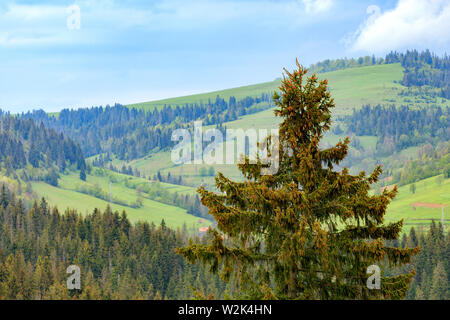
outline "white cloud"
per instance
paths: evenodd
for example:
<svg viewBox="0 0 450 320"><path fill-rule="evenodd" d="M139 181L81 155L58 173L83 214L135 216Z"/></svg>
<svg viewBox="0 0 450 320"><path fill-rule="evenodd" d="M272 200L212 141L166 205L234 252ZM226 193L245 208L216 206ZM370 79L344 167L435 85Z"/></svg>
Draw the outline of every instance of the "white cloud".
<svg viewBox="0 0 450 320"><path fill-rule="evenodd" d="M66 22L68 15L66 11L67 6L55 5L26 5L11 3L6 6L4 11L0 13L0 47L34 46L37 45L48 45L58 43L68 43L72 40L67 36L68 32Z"/></svg>
<svg viewBox="0 0 450 320"><path fill-rule="evenodd" d="M25 5L11 4L8 8L4 18L8 19L12 19L20 21L40 20L47 19L51 19L65 15L65 7L52 5Z"/></svg>
<svg viewBox="0 0 450 320"><path fill-rule="evenodd" d="M379 7L375 6L370 6L366 11L370 15L354 34L344 40L349 45L353 51L386 52L386 51L409 48L426 48L434 49L444 48L450 44L450 1L446 0L400 0L394 9L382 13Z"/></svg>
<svg viewBox="0 0 450 320"><path fill-rule="evenodd" d="M309 13L317 13L324 12L330 9L333 4L333 0L302 0L305 6L306 12Z"/></svg>

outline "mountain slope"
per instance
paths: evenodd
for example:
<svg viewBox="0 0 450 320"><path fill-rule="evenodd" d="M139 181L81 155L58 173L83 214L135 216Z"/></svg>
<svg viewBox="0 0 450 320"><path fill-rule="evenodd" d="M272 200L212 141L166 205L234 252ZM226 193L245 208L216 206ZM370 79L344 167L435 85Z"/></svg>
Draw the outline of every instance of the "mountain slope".
<svg viewBox="0 0 450 320"><path fill-rule="evenodd" d="M279 87L280 81L275 79L274 81L228 89L199 94L171 98L154 101L145 102L127 105L130 108L134 108L148 110L152 110L156 108L160 108L166 105L172 105L172 106L189 104L194 103L207 103L208 100L213 101L219 96L227 101L232 96L239 100L246 97L258 97L262 94L271 94Z"/></svg>
<svg viewBox="0 0 450 320"><path fill-rule="evenodd" d="M415 183L416 188L415 193L411 193L411 185L407 185L399 187L399 193L389 206L386 217L387 221L397 221L403 218L407 229L417 225L426 227L430 225L431 220L440 221L442 217L442 207L444 207L444 217L447 228L450 224L450 179L446 179L441 175L422 180Z"/></svg>
<svg viewBox="0 0 450 320"><path fill-rule="evenodd" d="M378 65L347 69L318 74L320 79L328 79L330 90L336 102L336 114L349 114L353 108L358 108L365 104L401 104L419 107L433 104L450 106L450 100L433 97L413 97L408 95L408 88L400 84L404 76L404 71L400 63L390 64ZM226 100L231 96L235 96L237 99L247 96L258 96L264 93L272 93L277 90L280 84L280 79L275 81L201 94L140 103L128 105L129 108L148 109L159 108L165 104L174 106L190 103L208 102L208 98L213 102L218 95Z"/></svg>
<svg viewBox="0 0 450 320"><path fill-rule="evenodd" d="M209 226L211 222L194 214L200 215L199 202L195 193L195 189L183 186L157 183L141 178L137 178L103 169L97 168L92 169L91 165L86 163L80 148L72 139L68 138L52 129L46 128L42 123L38 125L31 119L25 119L5 114L0 111L0 185L4 184L19 197L25 199L28 205L42 197L46 198L51 206L56 206L62 211L75 208L84 213L91 213L94 208L105 209L107 205L111 204L113 210L126 211L131 221L145 221L159 224L163 218L170 227L182 227L184 223L191 229L197 230L201 227ZM79 170L85 173L84 182Z"/></svg>
<svg viewBox="0 0 450 320"><path fill-rule="evenodd" d="M158 225L164 218L167 225L174 228L181 227L185 224L190 230L211 225L210 221L203 218L189 214L187 209L181 207L181 204L174 203L170 204L168 200L177 194L179 198L188 196L193 199L196 195L194 188L154 182L141 178L133 177L103 169L96 169L86 176L86 181L81 181L76 172L68 172L61 174L56 187L43 182L30 182L35 198L45 198L52 206L56 206L63 211L69 208L75 208L82 213L92 213L93 208L105 209L109 204L113 211L126 212L131 222L144 221ZM155 190L165 190L160 197L150 193Z"/></svg>
<svg viewBox="0 0 450 320"><path fill-rule="evenodd" d="M138 170L147 177L154 176L159 172L163 175L182 176L185 183L194 186L204 185L209 188L214 188L214 180L212 175L203 173L210 167L201 165L187 165L175 166L170 159L171 148L170 137L175 126L186 126L193 121L202 119L205 126L248 129L249 128L262 129L275 127L279 120L273 115L273 109L266 109L270 102L267 97L280 86L280 79L275 81L201 94L142 103L134 105L102 108L82 109L73 114L66 110L61 113L60 121L49 119L47 115L32 114L27 116L46 120L47 124L66 133L75 140L95 142L89 155L94 155L101 152L112 152L112 163L116 169L126 165ZM336 103L335 120L343 126L342 116L347 116L364 105L406 105L412 109L437 106L450 107L450 101L421 88L406 87L401 84L405 75L401 63L390 63L345 69L319 74L319 78L328 80L329 88ZM159 207L154 203L155 199L141 199L143 203L140 208L136 208L137 192L123 185L117 186L114 181L113 188L118 196L114 204L134 213L135 217L154 221L165 214L181 219L172 222L178 224L184 219L191 221L192 216L188 215L186 205L182 210L177 204L169 203ZM108 190L106 181L98 181L101 191L99 195L93 197L85 192L95 193L97 188L94 183L85 187L72 172L68 176L61 176L60 196L54 196L54 202L64 204L71 196L78 201L106 206ZM217 165L213 168L216 174L218 170L233 179L241 178L236 166ZM358 143L369 152L376 149L377 137L373 136L358 137ZM324 144L332 144L344 136L347 132L336 133L332 131L324 137ZM377 154L371 154L369 158L361 161L365 166L372 167L382 160ZM201 113L195 112L197 107L185 107L185 104L199 104L198 109ZM88 183L98 178L88 174ZM36 189L45 190L44 186L36 184ZM161 210L161 215L151 215L157 210ZM259 101L248 97L263 98ZM259 103L264 103L265 107L260 108ZM140 112L135 109L145 110L149 112ZM245 99L252 101L249 105ZM159 204L164 201L156 199ZM106 167L110 164L103 163Z"/></svg>

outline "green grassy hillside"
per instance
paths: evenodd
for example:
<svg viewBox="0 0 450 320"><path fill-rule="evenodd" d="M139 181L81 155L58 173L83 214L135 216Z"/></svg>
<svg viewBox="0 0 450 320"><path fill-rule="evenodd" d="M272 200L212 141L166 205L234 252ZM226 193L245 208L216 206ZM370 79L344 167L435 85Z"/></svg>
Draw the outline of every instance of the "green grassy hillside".
<svg viewBox="0 0 450 320"><path fill-rule="evenodd" d="M207 103L209 100L214 101L218 94L222 99L228 100L232 96L239 100L248 96L253 97L257 97L264 93L272 94L280 85L279 79L274 81L252 85L223 90L200 94L171 98L154 101L132 104L128 105L128 107L142 109L151 110L156 107L159 108L165 105L181 105L193 103L201 103L199 102Z"/></svg>
<svg viewBox="0 0 450 320"><path fill-rule="evenodd" d="M401 219L405 219L405 229L408 229L412 226L428 226L433 219L440 222L442 215L442 209L428 207L429 204L445 205L444 211L445 215L445 225L447 229L450 224L450 179L443 179L442 175L415 182L416 191L413 195L410 190L410 185L406 185L399 188L399 193L389 206L386 218L389 221L397 221ZM412 207L416 203L428 204L426 206L422 206Z"/></svg>
<svg viewBox="0 0 450 320"><path fill-rule="evenodd" d="M330 90L336 102L337 107L335 111L336 114L349 114L353 108L358 108L362 105L367 104L391 104L389 103L403 104L417 107L431 104L444 105L450 105L449 100L438 98L424 97L422 96L412 97L407 94L409 90L405 87L398 83L403 77L403 69L400 64L388 64L346 69L320 74L319 78L324 79L328 79ZM131 107L146 109L152 109L156 107L160 107L164 105L182 105L187 103L206 102L210 99L214 101L217 95L227 100L230 96L234 96L238 99L248 96L258 96L264 93L273 93L280 85L280 79L275 81L207 93L140 103L129 105Z"/></svg>
<svg viewBox="0 0 450 320"><path fill-rule="evenodd" d="M145 191L140 191L139 186L145 190L144 187L153 188L156 183L145 179L133 177L105 170L106 175L88 174L86 182L80 180L78 174L73 172L60 176L58 187L52 186L43 182L32 182L32 187L37 196L46 198L52 206L56 206L61 210L68 208L75 208L84 214L91 211L95 208L99 208L104 209L110 202L110 190L112 201L111 206L113 210L126 211L128 216L132 222L141 221L145 221L152 222L158 225L164 219L167 224L172 227L181 227L184 223L191 229L197 230L201 227L209 226L211 222L207 220L188 214L185 209L172 205L166 204L161 201L152 200ZM163 183L157 184L170 193L176 193L180 195L195 195L195 189L183 186L174 185ZM97 194L88 194L86 190L96 190ZM138 206L134 206L138 197L142 203ZM107 196L99 196L98 194L102 194Z"/></svg>
<svg viewBox="0 0 450 320"><path fill-rule="evenodd" d="M432 208L427 204L444 205L445 221L446 228L450 227L450 179L445 179L441 175L416 182L416 192L412 194L409 185L399 187L399 193L389 206L385 222L391 222L404 219L405 225L404 230L409 230L411 226L427 228L431 220L441 221L442 215L442 208ZM87 182L80 181L75 173L61 176L59 187L54 187L42 182L33 182L32 187L39 197L45 197L52 206L56 205L61 210L68 208L75 208L83 214L90 212L95 208L105 208L110 202L77 191L77 185L99 185L104 191L109 190L109 179L105 177L100 177L93 175L88 175ZM143 206L139 208L132 208L128 206L113 204L111 206L113 210L126 211L131 221L147 221L159 224L163 218L169 226L180 227L185 223L192 230L198 230L198 228L211 225L210 221L187 214L186 210L143 197ZM130 186L126 188L124 180L115 182L112 186L112 196L117 196L122 200L132 200L136 198L136 190L130 187L136 185L153 183L147 180L114 173L119 178L126 178ZM168 184L161 184L171 192L194 194L196 189ZM11 183L10 179L1 176L0 182ZM427 205L413 207L418 203Z"/></svg>
<svg viewBox="0 0 450 320"><path fill-rule="evenodd" d="M192 185L197 186L204 185L205 187L213 189L215 185L214 176L202 176L202 168L209 169L210 165L199 165L191 164L175 165L171 160L171 151L166 150L158 152L152 153L146 157L128 162L115 159L112 163L117 167L121 167L125 164L137 169L147 176L151 176L156 175L158 171L165 176L169 173L176 176L183 176L184 181ZM267 122L264 120L260 122L254 121L245 121L246 115L243 119L227 123L227 128L245 128L243 129L255 128L255 129L267 127L274 126L274 123ZM226 176L234 180L239 180L243 178L236 165L213 165L215 173L220 172ZM336 135L328 132L323 139L324 145L332 145L345 138L345 135ZM375 148L377 139L373 136L367 136L365 137L358 137L362 145L367 148ZM262 115L266 113L265 111L256 115ZM236 125L241 122L243 127Z"/></svg>
<svg viewBox="0 0 450 320"><path fill-rule="evenodd" d="M410 90L399 83L403 76L403 69L400 64L388 64L346 69L320 74L319 77L328 79L329 87L336 104L335 115L347 115L352 113L353 108L357 109L366 104L385 104L408 105L414 108L435 105L450 106L450 100L422 95L409 96ZM147 174L155 175L158 170L166 174L170 172L177 175L183 175L192 185L198 185L202 183L212 187L214 183L213 178L200 176L200 166L189 165L175 166L171 163L169 151L161 151L127 163ZM167 104L179 104L204 101L214 98L218 94L225 98L233 95L239 97L250 95L258 95L265 92L276 90L280 84L280 80L270 82L198 95L168 99L134 105L143 108L152 108ZM223 124L228 128L233 129L241 128L267 129L276 127L281 120L274 116L273 109L269 109L258 113L242 116L237 120ZM233 178L239 178L240 174L234 166L215 166L216 172L220 171ZM325 138L325 143L331 144L344 137L329 133ZM376 142L376 137L359 137L362 143L373 147ZM115 165L121 166L125 162L115 161Z"/></svg>
<svg viewBox="0 0 450 320"><path fill-rule="evenodd" d="M403 70L399 63L347 69L320 74L321 79L328 79L329 87L336 104L335 115L346 115L365 104L385 104L408 105L412 107L424 107L433 105L450 106L449 100L423 95L411 95L411 90L398 83L403 77ZM142 205L138 208L132 207L138 197L136 185L143 184L152 184L148 180L126 176L114 173L111 190L116 203L111 204L114 210L126 210L132 221L143 220L159 223L163 217L170 226L178 227L184 223L195 228L209 225L209 222L187 214L186 210L175 206L162 203L141 195ZM58 189L43 183L33 183L33 189L41 196L45 196L53 204L61 208L73 207L85 212L95 207L103 208L109 203L108 199L96 197L80 192L83 188L99 190L109 196L110 172L108 176L88 175L87 182L82 182L75 173L61 177ZM147 176L154 176L159 170L164 176L169 172L174 175L181 175L186 182L194 186L204 185L208 188L214 188L214 178L210 176L203 176L201 170L204 165L187 165L175 166L170 159L170 151L166 150L149 154L145 157L129 162L114 160L113 164L118 168L125 164L138 169ZM432 199L427 201L439 201L432 195L447 193L450 185L447 180L440 186L434 186L431 179L427 190L425 179L423 187L417 183L417 194L409 195L409 186L400 188L400 194L390 207L388 218L394 220L407 217L407 225L428 223L430 218L440 218L440 210L423 207L413 209L410 204L423 198ZM208 102L218 95L227 100L231 95L239 99L249 96L254 97L277 90L280 84L280 79L275 81L207 93L134 104L129 106L148 110L166 105L182 105L188 103ZM237 120L223 124L228 128L255 129L275 128L280 120L274 116L273 109L260 112L241 117ZM235 165L214 165L215 174L219 171L232 179L237 180L242 178ZM194 195L195 188L161 184L167 190L172 193L187 194ZM357 137L365 147L375 147L376 137ZM343 137L329 133L324 138L324 144L333 144Z"/></svg>

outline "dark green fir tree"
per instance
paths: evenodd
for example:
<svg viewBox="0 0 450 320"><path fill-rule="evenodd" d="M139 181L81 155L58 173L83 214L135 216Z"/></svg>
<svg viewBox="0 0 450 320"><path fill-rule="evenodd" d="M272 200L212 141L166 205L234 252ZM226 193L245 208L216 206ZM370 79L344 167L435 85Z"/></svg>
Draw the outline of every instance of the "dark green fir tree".
<svg viewBox="0 0 450 320"><path fill-rule="evenodd" d="M348 138L327 149L319 148L319 142L331 125L331 113L335 106L325 80L320 81L314 74L307 78L307 70L297 63L298 68L291 73L286 70L280 89L281 96L275 92L273 100L277 107L274 113L283 119L279 129L279 171L272 175L261 175L264 163L250 164L248 159L238 167L246 179L235 183L219 172L215 183L221 193L209 192L203 186L199 190L202 203L209 208L209 212L217 221L217 229L210 230L211 241L206 245L191 243L178 251L192 263L201 262L210 266L210 271L220 274L225 281L234 280L239 290L238 298L265 299L401 299L405 297L414 271L389 278L381 272L381 288L373 291L367 287L368 267L376 264L396 266L411 262L411 257L418 252L418 248L411 249L387 247L384 240L398 239L403 221L385 224L384 218L388 205L397 193L397 189L385 190L379 195L371 194L370 187L377 182L382 171L380 166L368 175L364 172L352 176L347 168L340 169L339 165L348 153Z"/></svg>

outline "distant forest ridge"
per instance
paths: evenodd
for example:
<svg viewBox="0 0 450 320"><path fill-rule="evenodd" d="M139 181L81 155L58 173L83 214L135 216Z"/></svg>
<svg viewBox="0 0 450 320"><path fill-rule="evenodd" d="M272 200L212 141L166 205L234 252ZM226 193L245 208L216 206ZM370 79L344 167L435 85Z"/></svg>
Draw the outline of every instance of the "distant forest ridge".
<svg viewBox="0 0 450 320"><path fill-rule="evenodd" d="M422 65L422 62L430 63L430 59L435 62L431 64L433 70L442 69L442 61L448 61L448 56L439 57L428 50L421 53L415 50L404 53L391 52L384 57L367 56L358 58L346 58L331 60L329 59L310 65L308 69L312 73L324 73L353 68L400 63L404 60L406 61L411 60L416 61L418 56L423 60L418 60L418 65ZM192 103L201 101L205 102L209 99L215 98L216 94L227 100L230 95L240 99L246 96L256 97L262 93L271 93L279 87L281 78L278 78L273 81L233 88L201 94L197 94L180 97L176 97L159 100L156 100L126 105L130 108L147 109L160 108L166 105L181 105L187 102ZM409 80L402 79L401 83L408 86L412 85ZM439 91L438 95L443 97L448 96ZM429 74L428 68L425 68L425 74ZM446 87L440 83L439 86Z"/></svg>
<svg viewBox="0 0 450 320"><path fill-rule="evenodd" d="M235 96L230 96L227 100L217 95L214 100L209 98L207 102L187 103L178 105L165 105L161 108L145 109L132 108L119 104L113 106L84 108L74 110L64 109L56 117L41 110L19 114L20 119L31 119L74 139L80 146L83 154L87 157L109 152L121 160L129 161L143 157L152 151L165 149L172 146L171 135L173 129L179 127L189 127L189 123L196 120L202 120L205 125L215 125L222 130L223 124L237 119L242 116L262 111L272 107L271 95L264 93L256 97L247 96L238 100ZM446 98L450 97L449 86L449 79L450 61L448 56L439 57L429 51L419 52L415 50L404 53L390 52L385 58L363 57L356 59L348 59L326 60L311 66L310 70L314 72L325 72L366 65L401 63L405 70L402 82L404 86L429 86L436 89L432 92Z"/></svg>
<svg viewBox="0 0 450 320"><path fill-rule="evenodd" d="M402 82L403 85L408 87L415 86L422 86L427 85L432 87L441 89L440 96L450 99L450 57L446 55L440 57L427 50L420 52L416 50L409 50L405 53L400 53L393 51L387 54L385 58L370 56L361 57L357 59L351 58L347 58L331 60L328 59L310 66L309 71L313 73L319 73L330 72L344 69L374 65L400 63L404 69L405 73Z"/></svg>
<svg viewBox="0 0 450 320"><path fill-rule="evenodd" d="M450 136L450 108L444 108L438 107L434 108L414 109L404 106L397 108L395 106L383 107L379 105L373 107L368 105L358 110L354 110L353 115L345 118L348 133L356 134L358 136L378 136L378 142L377 146L384 150L384 154L391 154L406 148L432 142L436 146L438 142L448 140Z"/></svg>
<svg viewBox="0 0 450 320"><path fill-rule="evenodd" d="M109 152L121 160L132 160L146 155L154 149L164 149L172 146L171 136L174 127L188 127L190 122L197 120L202 120L204 125L214 125L221 127L222 123L232 121L243 115L250 114L267 109L271 107L271 98L266 94L262 94L259 98L247 97L238 101L235 97L231 97L226 101L218 96L215 101L204 103L186 104L182 106L165 106L161 109L146 110L140 109L131 109L119 104L112 107L96 107L73 110L65 109L61 111L57 117L48 114L41 110L23 113L17 117L24 119L31 119L75 139L80 145L86 157Z"/></svg>
<svg viewBox="0 0 450 320"><path fill-rule="evenodd" d="M53 129L45 127L43 123L37 124L31 119L27 119L13 116L0 110L0 151L0 170L2 166L6 169L7 175L11 174L14 170L28 167L46 169L51 169L57 167L64 171L66 167L73 165L77 169L85 169L86 167L84 156L79 145L69 138L58 132Z"/></svg>

